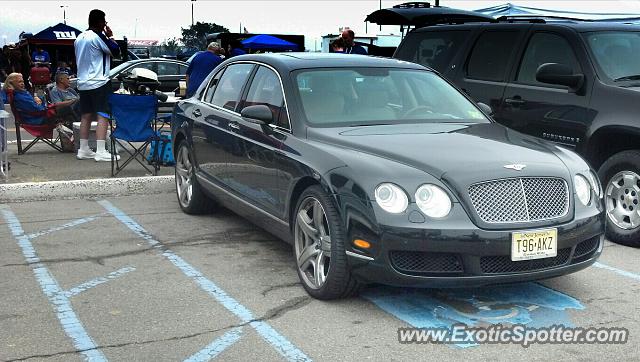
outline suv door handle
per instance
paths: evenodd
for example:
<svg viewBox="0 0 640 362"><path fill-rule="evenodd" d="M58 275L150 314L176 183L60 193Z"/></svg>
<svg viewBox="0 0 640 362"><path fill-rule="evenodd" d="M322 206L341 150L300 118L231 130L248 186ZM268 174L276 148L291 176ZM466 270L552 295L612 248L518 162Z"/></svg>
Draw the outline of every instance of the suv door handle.
<svg viewBox="0 0 640 362"><path fill-rule="evenodd" d="M200 110L198 109L196 109L192 112L193 116L198 117L200 117L202 115Z"/></svg>
<svg viewBox="0 0 640 362"><path fill-rule="evenodd" d="M228 124L229 128L237 130L241 129L240 128L239 124L235 122L229 122Z"/></svg>
<svg viewBox="0 0 640 362"><path fill-rule="evenodd" d="M521 97L517 96L513 97L515 98L509 98L505 99L505 103L512 105L517 106L524 104L525 102Z"/></svg>

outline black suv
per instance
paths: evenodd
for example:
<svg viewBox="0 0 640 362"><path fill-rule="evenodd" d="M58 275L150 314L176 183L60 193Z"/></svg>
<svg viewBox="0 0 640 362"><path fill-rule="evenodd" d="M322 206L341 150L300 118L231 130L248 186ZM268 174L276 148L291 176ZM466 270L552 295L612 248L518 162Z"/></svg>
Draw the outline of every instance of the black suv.
<svg viewBox="0 0 640 362"><path fill-rule="evenodd" d="M578 152L597 170L602 183L608 217L607 236L611 241L640 247L640 28L631 25L570 20L512 19L504 21L430 26L412 30L402 42L393 57L419 63L439 71L476 101L490 105L497 121L519 131L561 144Z"/></svg>

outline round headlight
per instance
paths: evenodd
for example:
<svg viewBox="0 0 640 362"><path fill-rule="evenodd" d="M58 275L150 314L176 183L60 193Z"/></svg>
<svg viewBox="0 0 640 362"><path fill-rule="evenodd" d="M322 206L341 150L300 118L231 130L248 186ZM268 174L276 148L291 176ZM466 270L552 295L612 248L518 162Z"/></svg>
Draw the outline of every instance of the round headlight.
<svg viewBox="0 0 640 362"><path fill-rule="evenodd" d="M426 215L433 218L441 218L447 216L451 210L452 204L450 199L446 192L438 186L431 184L425 184L418 188L415 194L416 203L420 210Z"/></svg>
<svg viewBox="0 0 640 362"><path fill-rule="evenodd" d="M405 192L399 187L390 183L382 183L375 188L375 198L378 205L387 212L396 214L404 212L408 205L408 198Z"/></svg>
<svg viewBox="0 0 640 362"><path fill-rule="evenodd" d="M591 188L588 181L584 176L580 175L575 175L574 180L575 190L578 198L585 207L589 204L591 197Z"/></svg>
<svg viewBox="0 0 640 362"><path fill-rule="evenodd" d="M598 178L596 174L591 170L586 175L589 181L594 192L597 196L597 197L601 198L603 197L602 192L601 186Z"/></svg>

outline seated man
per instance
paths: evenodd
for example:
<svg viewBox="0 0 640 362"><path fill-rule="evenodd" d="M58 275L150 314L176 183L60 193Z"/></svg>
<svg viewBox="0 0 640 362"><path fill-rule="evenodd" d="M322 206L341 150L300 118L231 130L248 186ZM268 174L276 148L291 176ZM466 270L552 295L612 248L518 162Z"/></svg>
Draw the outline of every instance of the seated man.
<svg viewBox="0 0 640 362"><path fill-rule="evenodd" d="M18 73L11 73L6 79L4 87L5 91L9 92L13 92L13 101L15 108L20 114L23 123L33 125L39 125L59 122L57 117L63 117L72 114L71 106L62 104L60 105L55 104L51 105L55 112L51 112L49 107L36 96L31 94L26 90L24 80L22 74Z"/></svg>
<svg viewBox="0 0 640 362"><path fill-rule="evenodd" d="M72 122L80 121L79 96L77 92L70 86L70 81L68 73L58 72L55 77L55 86L50 91L50 96L51 102L60 106L69 106L74 112Z"/></svg>

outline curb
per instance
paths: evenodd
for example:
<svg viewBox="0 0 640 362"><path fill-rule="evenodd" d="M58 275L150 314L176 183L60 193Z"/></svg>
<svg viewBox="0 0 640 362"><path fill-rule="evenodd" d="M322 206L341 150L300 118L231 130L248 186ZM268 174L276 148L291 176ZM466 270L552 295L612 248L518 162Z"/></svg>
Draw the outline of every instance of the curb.
<svg viewBox="0 0 640 362"><path fill-rule="evenodd" d="M169 193L175 191L174 176L147 176L143 177L114 178L82 180L39 182L8 184L0 184L0 203L52 200L59 199L71 199L101 196L116 196L150 194Z"/></svg>

